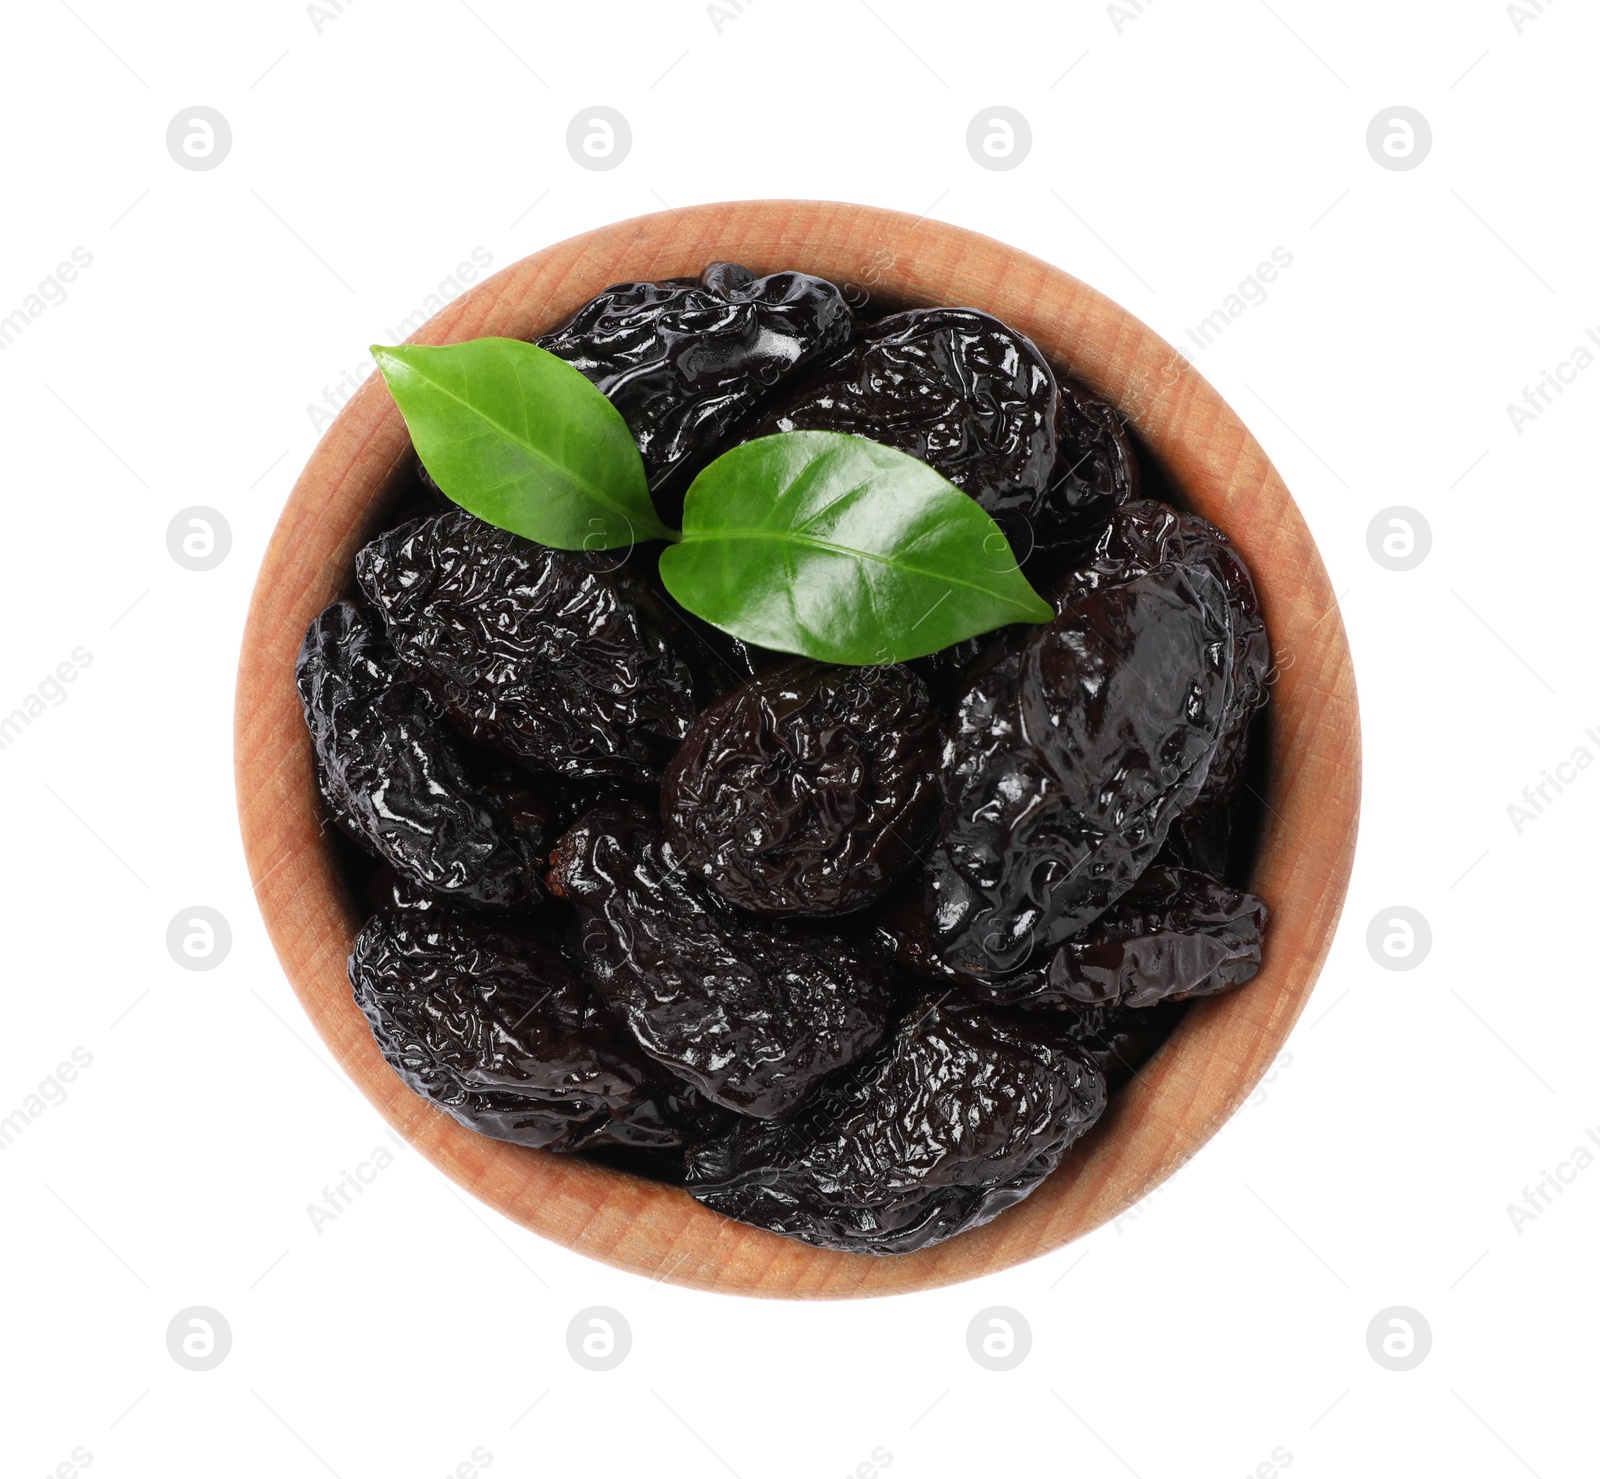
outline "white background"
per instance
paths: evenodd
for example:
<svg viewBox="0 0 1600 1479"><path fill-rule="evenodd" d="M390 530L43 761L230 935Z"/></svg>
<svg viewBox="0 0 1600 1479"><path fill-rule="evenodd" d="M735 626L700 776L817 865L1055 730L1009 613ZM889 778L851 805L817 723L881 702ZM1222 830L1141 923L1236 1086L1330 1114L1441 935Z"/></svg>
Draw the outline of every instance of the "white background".
<svg viewBox="0 0 1600 1479"><path fill-rule="evenodd" d="M0 317L20 307L76 246L93 262L0 353L6 519L0 714L83 647L92 659L0 756L6 955L0 1117L24 1106L76 1047L93 1062L0 1153L0 1471L29 1478L88 1463L98 1475L414 1476L574 1473L771 1476L1051 1473L1097 1476L1591 1475L1599 1167L1587 1168L1520 1228L1506 1210L1598 1127L1593 860L1600 773L1586 770L1518 833L1506 808L1600 727L1593 657L1597 366L1519 432L1505 410L1599 325L1593 194L1596 15L1574 0L1520 22L1491 0L1213 0L1077 3L751 0L719 21L691 0L569 5L443 0L228 4L48 0L6 9ZM409 1152L319 1232L306 1206L388 1140L299 1013L260 926L236 837L229 742L237 643L261 550L316 433L308 409L478 246L500 267L574 232L670 205L763 195L863 200L983 230L1084 277L1177 342L1280 245L1294 263L1197 361L1269 450L1307 515L1341 598L1360 681L1366 765L1361 844L1345 919L1320 985L1270 1084L1138 1214L1042 1260L977 1284L887 1301L804 1305L705 1296L612 1271L537 1240L468 1200ZM581 170L565 150L568 120L597 103L629 118L633 151L614 171ZM182 971L164 946L169 919L195 903L222 911L234 945L215 971ZM613 1372L584 1371L566 1353L568 1320L592 1304L623 1312L634 1347ZM1000 103L1030 120L1032 154L1012 171L980 169L964 145L969 120ZM1430 120L1433 151L1414 171L1383 170L1366 150L1368 121L1398 103ZM233 150L215 170L181 170L164 145L170 119L199 103L230 121ZM1369 920L1398 903L1427 917L1434 945L1414 971L1384 971L1365 946ZM218 568L197 574L168 556L168 521L191 504L223 512L234 544ZM997 1374L968 1356L967 1324L993 1304L1021 1311L1034 1333L1029 1358ZM193 1304L222 1312L234 1342L220 1367L193 1373L167 1354L168 1321ZM1420 510L1434 534L1427 560L1396 574L1368 554L1368 522L1390 504ZM1368 1322L1395 1304L1425 1316L1433 1348L1412 1371L1388 1371L1367 1352Z"/></svg>

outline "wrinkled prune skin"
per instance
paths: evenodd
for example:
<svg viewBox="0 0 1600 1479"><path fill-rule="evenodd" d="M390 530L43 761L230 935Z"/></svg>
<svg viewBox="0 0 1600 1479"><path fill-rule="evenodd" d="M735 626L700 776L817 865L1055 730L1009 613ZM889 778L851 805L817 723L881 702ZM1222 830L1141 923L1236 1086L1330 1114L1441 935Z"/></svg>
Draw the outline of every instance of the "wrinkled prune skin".
<svg viewBox="0 0 1600 1479"><path fill-rule="evenodd" d="M1055 1012L1051 1018L1090 1059L1105 1078L1108 1092L1115 1092L1134 1078L1172 1033L1186 1010L1182 1002L1164 1002L1141 1010L1124 1006L1101 1006Z"/></svg>
<svg viewBox="0 0 1600 1479"><path fill-rule="evenodd" d="M686 486L690 474L724 447L731 431L791 375L847 346L854 332L853 313L838 288L823 279L788 270L757 279L747 268L724 262L712 264L700 277L614 284L578 310L566 324L532 341L576 367L614 403L633 433L643 457L651 490ZM659 501L662 516L675 523L671 497Z"/></svg>
<svg viewBox="0 0 1600 1479"><path fill-rule="evenodd" d="M1211 570L1227 592L1235 630L1234 665L1229 713L1202 791L1173 823L1161 860L1220 877L1227 871L1231 848L1233 804L1242 780L1252 720L1268 699L1271 652L1259 601L1249 569L1225 533L1199 516L1181 513L1164 503L1143 500L1120 507L1089 560L1073 573L1056 596L1063 603L1082 590L1101 589L1173 560L1188 560Z"/></svg>
<svg viewBox="0 0 1600 1479"><path fill-rule="evenodd" d="M660 814L675 856L727 901L762 916L830 916L858 911L881 897L911 865L939 811L938 766L943 737L924 684L904 666L847 668L793 659L726 693L698 717L663 776Z"/></svg>
<svg viewBox="0 0 1600 1479"><path fill-rule="evenodd" d="M1173 820L1191 806L1202 787L1230 710L1235 657L1232 614L1222 583L1202 564L1166 563L1128 580L1078 594L1052 623L1030 629L985 668L961 702L944 762L945 815L926 870L929 934L946 963L977 977L1004 975L1024 965L1036 949L1052 948L1087 925L1120 896L1159 853Z"/></svg>
<svg viewBox="0 0 1600 1479"><path fill-rule="evenodd" d="M981 980L948 966L930 945L919 884L894 899L874 920L873 943L887 961L941 988L981 1002L1050 1014L1052 1025L1080 1047L1105 1077L1108 1093L1128 1082L1168 1037L1185 1010L1182 1002L1164 1003L1141 1009L1120 1005L1081 1006L1049 987L1049 962L1030 966L1004 978ZM1100 921L1083 933L1093 933Z"/></svg>
<svg viewBox="0 0 1600 1479"><path fill-rule="evenodd" d="M1018 561L1043 570L1091 547L1114 506L1137 494L1137 462L1114 409L1077 386L1064 390L1033 342L986 313L967 308L926 308L893 314L867 327L858 346L768 413L749 435L811 429L860 435L920 458L972 496L1002 526Z"/></svg>
<svg viewBox="0 0 1600 1479"><path fill-rule="evenodd" d="M575 908L583 975L649 1054L715 1102L756 1118L775 1118L793 1111L819 1079L853 1061L880 1039L886 1029L889 1006L886 981L878 965L834 935L779 923L755 924L691 876L661 835L659 823L641 806L612 803L594 809L562 838L552 858L549 887Z"/></svg>
<svg viewBox="0 0 1600 1479"><path fill-rule="evenodd" d="M1057 461L1046 496L1050 510L1072 510L1076 516L1068 523L1058 544L1064 555L1086 554L1117 507L1140 498L1139 462L1121 415L1112 404L1073 382L1064 380L1060 383L1060 407L1057 420Z"/></svg>
<svg viewBox="0 0 1600 1479"><path fill-rule="evenodd" d="M661 584L658 575L647 575L641 570L640 576L648 580L654 593L672 612L683 628L686 639L681 653L694 675L697 694L705 701L715 698L767 668L787 659L787 654L781 654L746 642L714 627L679 604Z"/></svg>
<svg viewBox="0 0 1600 1479"><path fill-rule="evenodd" d="M1189 869L1213 877L1224 877L1228 871L1234 828L1234 810L1227 804L1213 805L1202 809L1197 803L1174 821L1164 846L1153 866L1169 866ZM1223 759L1220 746L1214 765Z"/></svg>
<svg viewBox="0 0 1600 1479"><path fill-rule="evenodd" d="M1252 979L1259 971L1267 909L1260 898L1193 871L1153 865L1095 921L1059 945L1049 960L1008 976L963 982L973 994L999 1004L1036 1009L1107 1007L1148 1008L1164 1001L1182 1001L1227 991Z"/></svg>
<svg viewBox="0 0 1600 1479"><path fill-rule="evenodd" d="M1184 563L1208 570L1225 590L1232 618L1234 641L1229 706L1221 740L1202 789L1187 816L1201 817L1225 804L1233 795L1245 755L1251 718L1267 702L1271 651L1253 578L1238 551L1223 532L1198 515L1182 513L1163 503L1146 500L1119 507L1088 561L1073 572L1056 594L1058 609L1079 593L1106 588L1170 563Z"/></svg>
<svg viewBox="0 0 1600 1479"><path fill-rule="evenodd" d="M311 623L296 662L296 678L313 747L318 788L335 819L350 836L422 890L485 906L514 908L543 898L540 863L551 845L549 813L538 796L466 758L438 702L404 675L372 614L351 600L331 604Z"/></svg>
<svg viewBox="0 0 1600 1479"><path fill-rule="evenodd" d="M920 658L914 659L907 664L927 685L941 715L950 716L970 685L969 675L989 645L998 640L1007 629L1001 629L1001 633L992 632L968 639Z"/></svg>
<svg viewBox="0 0 1600 1479"><path fill-rule="evenodd" d="M944 960L930 937L925 902L925 880L919 875L889 897L881 908L869 916L869 944L879 957L899 969L932 982L955 983L963 987L979 983L980 979L954 967Z"/></svg>
<svg viewBox="0 0 1600 1479"><path fill-rule="evenodd" d="M646 583L616 564L614 556L547 549L458 510L385 532L357 553L358 583L382 614L390 641L408 672L431 690L464 732L537 770L573 780L609 778L636 783L653 782L687 729L696 709L693 674L685 660L682 624Z"/></svg>
<svg viewBox="0 0 1600 1479"><path fill-rule="evenodd" d="M1007 1012L946 1000L912 1007L887 1041L859 1064L825 1083L792 1120L772 1127L745 1122L689 1153L689 1191L717 1212L815 1245L847 1251L887 1254L913 1252L986 1222L1028 1195L1059 1163L1067 1148L1097 1120L1107 1100L1104 1077L1050 1016Z"/></svg>
<svg viewBox="0 0 1600 1479"><path fill-rule="evenodd" d="M1065 1001L1084 1006L1119 1005L1134 1008L1216 994L1250 981L1259 971L1267 908L1261 898L1186 869L1152 867L1091 926L1059 947L1046 972L1048 990Z"/></svg>
<svg viewBox="0 0 1600 1479"><path fill-rule="evenodd" d="M446 910L421 912L393 909L373 915L357 936L348 965L354 995L386 1060L412 1089L470 1128L497 1139L563 1152L607 1144L656 1150L701 1140L730 1122L730 1117L648 1059L572 971L560 952L527 935Z"/></svg>

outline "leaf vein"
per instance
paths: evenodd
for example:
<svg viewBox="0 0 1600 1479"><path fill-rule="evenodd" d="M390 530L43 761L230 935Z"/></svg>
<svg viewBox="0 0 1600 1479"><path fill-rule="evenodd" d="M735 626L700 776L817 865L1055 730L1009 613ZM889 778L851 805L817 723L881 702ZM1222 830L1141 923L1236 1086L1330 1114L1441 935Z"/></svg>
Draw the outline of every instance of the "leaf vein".
<svg viewBox="0 0 1600 1479"><path fill-rule="evenodd" d="M720 542L772 542L801 545L837 556L854 556L912 575L972 591L1018 609L1029 611L1038 610L1027 602L987 585L940 570L931 569L869 551L789 532L769 530L740 530L723 528L712 532L684 531L683 547Z"/></svg>

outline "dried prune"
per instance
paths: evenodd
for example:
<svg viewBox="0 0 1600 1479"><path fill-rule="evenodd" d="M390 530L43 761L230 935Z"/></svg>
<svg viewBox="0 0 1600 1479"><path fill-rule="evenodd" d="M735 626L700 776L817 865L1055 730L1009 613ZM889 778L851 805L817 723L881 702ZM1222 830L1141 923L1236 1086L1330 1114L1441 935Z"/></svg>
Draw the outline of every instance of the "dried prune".
<svg viewBox="0 0 1600 1479"><path fill-rule="evenodd" d="M870 944L881 958L899 968L927 980L971 984L978 979L946 963L930 939L925 901L925 881L920 873L895 893L868 920Z"/></svg>
<svg viewBox="0 0 1600 1479"><path fill-rule="evenodd" d="M696 691L706 701L721 695L759 672L784 660L786 656L744 641L711 625L676 602L657 577L649 580L653 592L681 623L684 639L680 651L694 675Z"/></svg>
<svg viewBox="0 0 1600 1479"><path fill-rule="evenodd" d="M1100 1006L1056 1012L1051 1017L1105 1077L1108 1092L1114 1092L1132 1079L1164 1043L1185 1013L1185 1005L1180 1002L1163 1002L1152 1007Z"/></svg>
<svg viewBox="0 0 1600 1479"><path fill-rule="evenodd" d="M970 684L970 673L988 646L1000 638L992 632L968 639L920 658L911 660L907 665L921 677L927 685L941 715L949 716Z"/></svg>
<svg viewBox="0 0 1600 1479"><path fill-rule="evenodd" d="M695 712L694 681L683 653L683 625L646 583L617 565L613 555L547 549L458 510L388 531L360 550L355 564L362 589L382 613L390 641L409 673L435 694L461 728L534 769L577 780L606 777L640 783L653 781L679 742Z"/></svg>
<svg viewBox="0 0 1600 1479"><path fill-rule="evenodd" d="M926 462L968 493L1002 526L1017 559L1049 569L1091 546L1114 506L1137 494L1137 464L1114 409L1076 386L1063 392L1052 369L1030 340L986 313L967 308L926 308L893 314L867 327L858 346L790 395L750 431L753 436L808 428L856 434L896 448Z"/></svg>
<svg viewBox="0 0 1600 1479"><path fill-rule="evenodd" d="M896 881L923 843L940 806L937 772L942 736L924 684L904 666L846 668L793 659L728 692L698 717L663 776L660 812L675 855L728 901L760 915L819 916L852 912L872 903Z"/></svg>
<svg viewBox="0 0 1600 1479"><path fill-rule="evenodd" d="M920 882L896 897L874 922L873 943L895 965L942 986L945 991L992 1004L1050 1012L1052 1024L1087 1054L1104 1075L1110 1092L1131 1078L1168 1036L1185 1009L1182 1003L1160 1003L1144 1008L1116 1005L1082 1006L1049 986L1049 963L1032 965L1003 978L981 981L944 963L928 940ZM1099 920L1084 932L1085 936L1099 928ZM1115 904L1102 921L1118 908ZM1067 951L1073 941L1059 948Z"/></svg>
<svg viewBox="0 0 1600 1479"><path fill-rule="evenodd" d="M757 278L746 268L724 262L710 265L700 277L615 284L581 307L565 324L532 341L576 367L614 403L636 438L663 517L674 522L673 487L680 491L698 464L720 451L731 430L789 376L848 344L854 330L853 313L837 287L823 279L792 271Z"/></svg>
<svg viewBox="0 0 1600 1479"><path fill-rule="evenodd" d="M1048 990L1067 1001L1084 1005L1121 1005L1136 1008L1219 993L1252 979L1259 971L1267 905L1257 897L1186 869L1150 868L1117 902L1084 931L1061 945L1048 966Z"/></svg>
<svg viewBox="0 0 1600 1479"><path fill-rule="evenodd" d="M403 675L373 615L352 601L340 601L325 609L309 627L296 663L296 678L313 746L318 787L336 820L352 837L421 889L493 906L516 906L543 898L539 863L551 844L547 813L539 797L473 765L461 750L437 700Z"/></svg>
<svg viewBox="0 0 1600 1479"><path fill-rule="evenodd" d="M611 802L595 809L560 840L548 875L552 891L576 907L584 977L651 1055L716 1102L761 1119L793 1111L820 1077L851 1062L883 1036L888 1014L887 985L879 968L836 936L795 926L752 923L692 877L661 836L659 824L641 807Z"/></svg>
<svg viewBox="0 0 1600 1479"><path fill-rule="evenodd" d="M348 968L354 994L387 1061L413 1090L479 1133L524 1145L566 1151L601 1145L653 1148L678 1146L706 1138L732 1119L645 1056L572 971L560 953L528 935L448 911L420 913L395 909L380 912L368 921L356 938Z"/></svg>
<svg viewBox="0 0 1600 1479"><path fill-rule="evenodd" d="M1187 563L1161 565L1126 582L1082 593L1050 624L1032 628L984 671L961 702L944 763L945 813L927 871L930 935L946 962L975 976L1003 975L1024 965L1034 950L1055 946L1090 922L1131 885L1160 850L1173 819L1191 805L1204 781L1230 708L1234 658L1233 621L1225 590L1207 567Z"/></svg>
<svg viewBox="0 0 1600 1479"><path fill-rule="evenodd" d="M1190 869L1214 877L1224 877L1228 871L1234 828L1234 809L1228 804L1200 807L1197 803L1175 819L1154 866L1170 866ZM1221 761L1221 748L1213 764Z"/></svg>
<svg viewBox="0 0 1600 1479"><path fill-rule="evenodd" d="M1163 503L1145 500L1118 508L1089 560L1073 572L1054 595L1059 609L1080 594L1118 584L1166 564L1183 563L1210 570L1226 591L1233 624L1233 655L1228 710L1218 748L1204 786L1187 814L1202 817L1231 796L1243 763L1251 718L1267 702L1271 654L1259 600L1250 572L1234 545L1222 531L1198 515L1182 513Z"/></svg>
<svg viewBox="0 0 1600 1479"><path fill-rule="evenodd" d="M1187 869L1153 865L1095 921L1059 945L1048 961L1007 976L967 983L974 993L1001 1004L1034 1008L1112 1006L1147 1008L1166 1000L1179 1001L1219 993L1249 981L1259 970L1267 906L1259 898Z"/></svg>
<svg viewBox="0 0 1600 1479"><path fill-rule="evenodd" d="M1062 547L1072 553L1087 553L1086 535L1097 537L1106 520L1113 516L1115 507L1140 498L1139 463L1121 415L1110 403L1069 380L1061 380L1057 428L1057 460L1047 491L1047 508L1065 522L1064 511L1071 510L1074 516L1063 532Z"/></svg>
<svg viewBox="0 0 1600 1479"><path fill-rule="evenodd" d="M744 1122L689 1153L689 1191L718 1212L815 1245L855 1252L912 1252L985 1222L1028 1195L1102 1113L1107 1089L1101 1073L1048 1015L1014 1013L946 1000L912 1007L886 1042L854 1067L826 1082L790 1122L770 1126Z"/></svg>

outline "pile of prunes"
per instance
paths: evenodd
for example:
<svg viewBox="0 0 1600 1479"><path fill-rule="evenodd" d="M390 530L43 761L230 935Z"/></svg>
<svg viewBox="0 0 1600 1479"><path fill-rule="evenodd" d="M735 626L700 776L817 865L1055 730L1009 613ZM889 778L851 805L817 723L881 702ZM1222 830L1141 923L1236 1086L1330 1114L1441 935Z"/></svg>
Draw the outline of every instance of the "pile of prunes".
<svg viewBox="0 0 1600 1479"><path fill-rule="evenodd" d="M925 460L991 514L1055 620L1001 630L903 665L845 668L754 648L703 623L670 600L647 553L554 551L483 522L443 498L422 469L397 498L402 519L359 551L350 592L309 628L296 669L320 787L355 890L372 911L350 954L349 978L383 1055L411 1088L473 1130L678 1185L719 1213L827 1248L908 1253L988 1220L1035 1188L1167 1037L1189 1001L1246 983L1260 967L1265 904L1237 886L1252 864L1270 651L1250 573L1223 533L1160 497L1160 475L1111 405L1059 375L1026 337L972 308L916 308L870 319L829 281L716 263L699 278L612 286L537 343L574 365L612 400L637 438L658 508L670 523L695 472L733 444L778 431L820 429L860 434Z"/></svg>

